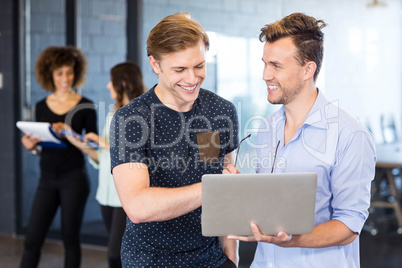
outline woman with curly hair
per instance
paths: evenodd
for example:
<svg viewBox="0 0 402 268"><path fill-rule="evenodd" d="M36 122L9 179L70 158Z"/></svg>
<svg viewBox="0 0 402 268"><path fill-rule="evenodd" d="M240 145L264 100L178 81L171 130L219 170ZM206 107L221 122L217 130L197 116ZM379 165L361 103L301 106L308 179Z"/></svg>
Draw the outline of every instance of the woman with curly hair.
<svg viewBox="0 0 402 268"><path fill-rule="evenodd" d="M26 149L40 156L40 180L34 198L24 245L24 250L20 267L37 267L40 259L41 249L51 224L58 208L61 207L61 220L62 238L65 250L64 267L79 267L81 262L80 231L86 202L89 192L89 183L85 168L85 163L83 153L66 140L63 147L46 146L37 139L28 134L22 137L22 143ZM50 92L48 96L36 104L36 122L50 122L57 133L67 128L79 133L97 132L95 105L88 99L77 93L77 88L83 85L87 67L86 59L82 52L74 47L65 46L63 47L48 47L40 54L35 66L36 76L43 89Z"/></svg>

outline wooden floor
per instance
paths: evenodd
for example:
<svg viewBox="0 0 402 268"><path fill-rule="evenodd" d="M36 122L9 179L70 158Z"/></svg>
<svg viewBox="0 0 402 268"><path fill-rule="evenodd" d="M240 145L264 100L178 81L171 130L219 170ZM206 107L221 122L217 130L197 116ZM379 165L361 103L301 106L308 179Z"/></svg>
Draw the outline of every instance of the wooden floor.
<svg viewBox="0 0 402 268"><path fill-rule="evenodd" d="M376 236L372 236L369 232L363 231L360 237L361 261L361 268L402 268L402 236L397 234L393 224L380 225L380 231ZM9 268L18 267L19 262L22 251L23 241L23 237L11 237L0 235L0 267ZM39 268L63 267L63 248L60 241L52 240L47 239L43 249ZM106 251L106 247L83 244L83 256L81 268L107 268ZM240 268L248 268L252 260L255 248L255 243L240 243Z"/></svg>
<svg viewBox="0 0 402 268"><path fill-rule="evenodd" d="M19 237L12 238L0 235L0 267L11 268L18 267L23 247L23 238ZM44 268L63 267L63 247L60 241L51 240L47 240L43 248L39 268ZM83 244L83 256L81 268L108 268L106 256L106 247L87 245Z"/></svg>

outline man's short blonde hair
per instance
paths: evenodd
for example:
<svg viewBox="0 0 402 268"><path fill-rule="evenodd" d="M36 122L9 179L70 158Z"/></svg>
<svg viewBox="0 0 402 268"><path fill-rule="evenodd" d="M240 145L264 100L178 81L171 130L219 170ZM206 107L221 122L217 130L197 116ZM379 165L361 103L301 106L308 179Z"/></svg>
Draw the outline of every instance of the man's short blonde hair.
<svg viewBox="0 0 402 268"><path fill-rule="evenodd" d="M205 31L200 24L191 18L189 12L184 13L177 13L166 17L153 28L150 33L147 40L147 52L148 56L153 56L156 60L160 60L163 55L181 51L187 48L193 47L201 43L204 45L207 51L209 48L209 38Z"/></svg>

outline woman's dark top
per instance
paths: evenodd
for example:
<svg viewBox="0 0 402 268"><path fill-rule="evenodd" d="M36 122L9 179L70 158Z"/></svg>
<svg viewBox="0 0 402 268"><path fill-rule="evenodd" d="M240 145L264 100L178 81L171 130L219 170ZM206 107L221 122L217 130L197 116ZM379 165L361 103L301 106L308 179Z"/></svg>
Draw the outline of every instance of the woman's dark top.
<svg viewBox="0 0 402 268"><path fill-rule="evenodd" d="M58 115L51 111L46 102L46 98L40 101L36 105L36 122L48 122L50 123L63 122L71 126L74 131L80 134L91 132L97 133L97 126L95 106L92 101L84 97L82 97L78 104L67 113L62 115ZM83 168L85 163L82 152L66 140L67 148L57 148L43 147L42 150L40 162L40 167L42 171L52 172L54 173L71 171L79 168Z"/></svg>

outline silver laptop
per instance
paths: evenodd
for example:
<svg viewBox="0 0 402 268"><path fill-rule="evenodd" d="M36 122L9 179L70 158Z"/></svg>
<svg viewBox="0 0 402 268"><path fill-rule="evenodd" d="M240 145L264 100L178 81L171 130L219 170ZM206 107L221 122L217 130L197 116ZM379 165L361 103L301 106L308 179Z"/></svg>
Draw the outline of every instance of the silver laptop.
<svg viewBox="0 0 402 268"><path fill-rule="evenodd" d="M289 234L306 234L312 232L314 223L315 206L317 183L317 174L309 172L304 173L252 174L208 174L202 176L202 232L203 236L253 235L250 226L250 222L255 222L263 234L275 235L280 231L284 231Z"/></svg>

